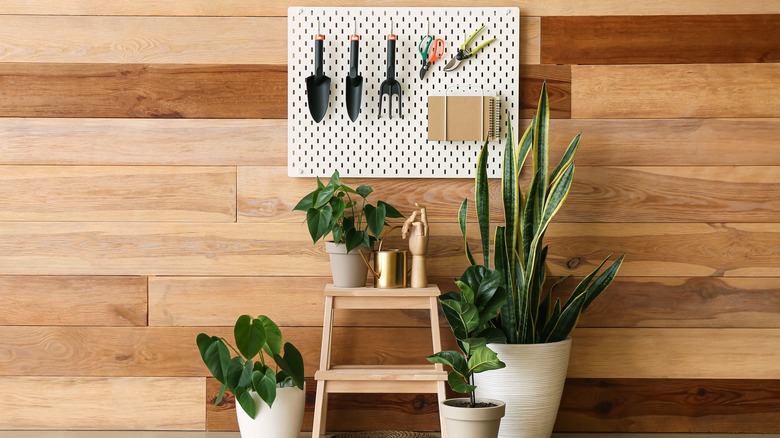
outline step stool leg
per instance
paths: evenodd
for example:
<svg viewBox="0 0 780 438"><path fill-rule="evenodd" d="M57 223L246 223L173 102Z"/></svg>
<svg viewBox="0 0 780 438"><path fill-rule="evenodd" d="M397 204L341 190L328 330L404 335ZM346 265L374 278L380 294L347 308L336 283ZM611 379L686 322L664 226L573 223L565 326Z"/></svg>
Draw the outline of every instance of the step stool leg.
<svg viewBox="0 0 780 438"><path fill-rule="evenodd" d="M313 419L312 438L318 438L325 435L328 398L326 381L318 381L317 386Z"/></svg>

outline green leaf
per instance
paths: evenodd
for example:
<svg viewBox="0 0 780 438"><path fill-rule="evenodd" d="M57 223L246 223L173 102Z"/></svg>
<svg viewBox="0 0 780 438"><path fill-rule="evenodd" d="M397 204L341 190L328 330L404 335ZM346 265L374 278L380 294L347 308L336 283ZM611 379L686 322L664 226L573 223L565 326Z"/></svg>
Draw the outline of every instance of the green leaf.
<svg viewBox="0 0 780 438"><path fill-rule="evenodd" d="M373 191L373 190L370 186L362 185L357 188L356 191L363 199L367 198Z"/></svg>
<svg viewBox="0 0 780 438"><path fill-rule="evenodd" d="M546 343L560 341L567 338L576 325L577 323L585 302L586 295L584 292L570 302L570 304L560 313L560 317L556 319L551 318L549 323L553 323L549 335L542 341Z"/></svg>
<svg viewBox="0 0 780 438"><path fill-rule="evenodd" d="M259 315L257 319L264 329L266 338L262 349L271 357L275 354L280 354L282 347L282 333L278 326L268 317L264 315Z"/></svg>
<svg viewBox="0 0 780 438"><path fill-rule="evenodd" d="M335 192L336 189L337 188L329 184L324 187L317 193L315 198L313 207L318 209L329 203Z"/></svg>
<svg viewBox="0 0 780 438"><path fill-rule="evenodd" d="M475 197L476 211L482 244L483 260L483 265L490 268L490 216L490 199L487 172L487 162L489 153L487 140L483 145L478 157L478 161L475 180Z"/></svg>
<svg viewBox="0 0 780 438"><path fill-rule="evenodd" d="M230 361L230 355L228 350L223 341L219 338L215 336L210 338L211 341L201 354L201 356L205 364L213 376L221 383L225 383L227 367ZM205 340L199 335L198 343L199 347L206 344Z"/></svg>
<svg viewBox="0 0 780 438"><path fill-rule="evenodd" d="M464 378L468 378L468 368L466 360L463 355L455 351L441 351L426 358L429 362L443 364L450 367L455 372Z"/></svg>
<svg viewBox="0 0 780 438"><path fill-rule="evenodd" d="M259 396L270 408L275 400L276 396L276 377L274 373L270 368L266 368L264 372L254 371L251 376L252 386Z"/></svg>
<svg viewBox="0 0 780 438"><path fill-rule="evenodd" d="M501 329L493 327L488 327L490 328L483 329L475 333L474 335L485 339L485 344L503 344L507 343L507 339L504 333Z"/></svg>
<svg viewBox="0 0 780 438"><path fill-rule="evenodd" d="M548 97L546 85L546 81L544 81L539 100L536 118L536 125L534 129L534 173L539 174L543 189L543 193L542 198L546 197L546 188L549 183L548 172L549 150L549 138L548 138L550 114Z"/></svg>
<svg viewBox="0 0 780 438"><path fill-rule="evenodd" d="M515 225L519 220L519 188L517 178L517 172L515 168L516 162L514 150L514 142L512 132L511 116L507 124L507 130L508 132L504 151L502 182L502 199L505 218L504 233L505 244L513 249L516 245ZM505 250L498 250L498 243L494 243L496 246L496 254L505 255Z"/></svg>
<svg viewBox="0 0 780 438"><path fill-rule="evenodd" d="M306 211L313 207L315 197L318 191L316 190L303 197L293 209L293 211Z"/></svg>
<svg viewBox="0 0 780 438"><path fill-rule="evenodd" d="M486 346L482 346L475 349L468 361L468 365L470 373L478 373L503 368L507 365L499 360L495 352Z"/></svg>
<svg viewBox="0 0 780 438"><path fill-rule="evenodd" d="M325 205L321 208L312 208L307 211L307 223L309 231L314 243L315 243L330 232L332 228L332 209L330 205Z"/></svg>
<svg viewBox="0 0 780 438"><path fill-rule="evenodd" d="M368 235L365 231L352 229L347 232L346 241L346 248L348 252L362 245L369 247L367 243Z"/></svg>
<svg viewBox="0 0 780 438"><path fill-rule="evenodd" d="M329 204L332 210L331 214L333 219L337 219L343 217L344 212L346 207L346 203L342 198L335 197L330 200Z"/></svg>
<svg viewBox="0 0 780 438"><path fill-rule="evenodd" d="M228 364L225 375L226 377L226 384L227 388L231 390L235 394L236 389L240 386L239 383L241 380L242 375L244 371L244 361L240 357L236 356L231 359Z"/></svg>
<svg viewBox="0 0 780 438"><path fill-rule="evenodd" d="M333 186L335 188L341 185L340 176L340 175L338 171L334 171L328 183L329 186Z"/></svg>
<svg viewBox="0 0 780 438"><path fill-rule="evenodd" d="M468 338L470 333L476 330L479 326L479 315L476 306L464 302L448 299L440 300L442 307L453 311L449 314L445 310L445 314L452 328L456 338L461 340ZM450 315L455 315L451 321Z"/></svg>
<svg viewBox="0 0 780 438"><path fill-rule="evenodd" d="M242 387L237 389L237 393L234 394L236 398L240 405L249 416L254 419L256 417L258 410L256 404L254 400L249 393L247 389Z"/></svg>
<svg viewBox="0 0 780 438"><path fill-rule="evenodd" d="M563 169L567 167L573 160L579 144L582 134L580 133L576 135L567 148L559 163L554 170L550 177L551 181L555 181Z"/></svg>
<svg viewBox="0 0 780 438"><path fill-rule="evenodd" d="M379 204L376 208L370 204L365 204L364 210L368 227L372 235L379 238L384 227L386 214L385 204Z"/></svg>
<svg viewBox="0 0 780 438"><path fill-rule="evenodd" d="M245 358L250 359L254 357L259 353L266 341L266 336L264 328L261 322L248 315L242 315L236 321L234 329L234 335L237 348Z"/></svg>
<svg viewBox="0 0 780 438"><path fill-rule="evenodd" d="M476 386L468 384L459 374L453 371L448 374L448 383L451 389L456 392L463 393L470 393L476 390Z"/></svg>
<svg viewBox="0 0 780 438"><path fill-rule="evenodd" d="M238 387L248 387L251 383L253 368L253 364L251 360L247 360L244 364L237 386Z"/></svg>
<svg viewBox="0 0 780 438"><path fill-rule="evenodd" d="M222 383L220 387L218 395L215 400L214 404L215 406L219 405L223 401L225 392L226 390L226 384Z"/></svg>
<svg viewBox="0 0 780 438"><path fill-rule="evenodd" d="M301 353L290 343L288 342L284 344L284 358L278 354L274 355L274 359L278 366L289 376L293 379L294 385L303 391L304 379L304 363Z"/></svg>
<svg viewBox="0 0 780 438"><path fill-rule="evenodd" d="M454 281L461 291L461 295L464 302L472 304L476 303L475 302L475 297L476 297L475 293L469 285L459 280Z"/></svg>
<svg viewBox="0 0 780 438"><path fill-rule="evenodd" d="M611 284L619 269L622 265L625 255L621 255L616 261L601 274L587 290L587 297L583 306L583 310L587 309L590 304ZM610 257L607 257L604 262L606 262Z"/></svg>
<svg viewBox="0 0 780 438"><path fill-rule="evenodd" d="M464 346L464 350L467 356L471 355L477 348L487 345L487 340L482 337L471 337L461 341L462 345Z"/></svg>
<svg viewBox="0 0 780 438"><path fill-rule="evenodd" d="M403 218L404 216L394 207L387 203L383 201L378 201L378 205L383 205L385 208L386 213L386 217L391 218Z"/></svg>
<svg viewBox="0 0 780 438"><path fill-rule="evenodd" d="M467 199L464 199L459 209L458 215L458 219L461 232L462 236L463 236L466 255L469 262L472 266L476 264L472 253L469 246L468 239L466 232L466 228L467 212L468 208L467 203Z"/></svg>
<svg viewBox="0 0 780 438"><path fill-rule="evenodd" d="M554 182L544 208L540 230L535 231L538 235L541 230L545 230L547 226L558 211L567 197L570 190L573 179L575 166L572 161L563 171L559 177Z"/></svg>

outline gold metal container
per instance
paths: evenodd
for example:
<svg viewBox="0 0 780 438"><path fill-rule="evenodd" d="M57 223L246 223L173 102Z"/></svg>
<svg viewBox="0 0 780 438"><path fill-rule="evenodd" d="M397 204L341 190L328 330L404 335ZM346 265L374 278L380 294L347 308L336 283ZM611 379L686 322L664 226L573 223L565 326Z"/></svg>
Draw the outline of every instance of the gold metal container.
<svg viewBox="0 0 780 438"><path fill-rule="evenodd" d="M371 270L375 278L374 287L379 288L403 288L407 287L407 251L401 251L397 250L387 250L374 252L374 257L373 266Z"/></svg>

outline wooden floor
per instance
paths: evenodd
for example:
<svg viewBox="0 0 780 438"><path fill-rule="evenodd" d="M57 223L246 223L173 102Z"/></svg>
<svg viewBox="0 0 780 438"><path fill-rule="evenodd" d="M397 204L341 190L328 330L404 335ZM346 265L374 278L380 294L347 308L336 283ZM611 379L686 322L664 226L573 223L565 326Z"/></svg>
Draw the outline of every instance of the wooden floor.
<svg viewBox="0 0 780 438"><path fill-rule="evenodd" d="M0 438L240 438L240 434L236 432L172 432L126 431L0 431ZM688 438L765 438L780 437L780 434L709 434L657 433L618 433L614 434L596 433L554 433L552 438L675 438L679 437ZM310 433L301 433L300 438L311 438Z"/></svg>

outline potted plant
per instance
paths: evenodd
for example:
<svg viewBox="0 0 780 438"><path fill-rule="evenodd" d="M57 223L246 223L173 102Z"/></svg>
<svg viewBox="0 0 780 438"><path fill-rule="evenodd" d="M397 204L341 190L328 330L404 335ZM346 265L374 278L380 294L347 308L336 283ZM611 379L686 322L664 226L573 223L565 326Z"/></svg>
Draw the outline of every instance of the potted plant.
<svg viewBox="0 0 780 438"><path fill-rule="evenodd" d="M353 189L343 183L340 179L339 172L335 171L326 185L317 177L317 188L303 197L293 209L306 212L306 220L313 243L332 235L332 241L326 242L326 251L329 253L334 285L338 287L358 287L365 286L368 268L360 255L360 251L370 252L375 242L379 240L387 218L403 218L402 214L388 203L380 200L374 205L367 202L367 198L374 190L369 186L363 185Z"/></svg>
<svg viewBox="0 0 780 438"><path fill-rule="evenodd" d="M505 405L503 401L485 398L476 398L474 378L475 374L502 368L506 366L486 344L493 342L500 342L504 340L503 333L489 324L505 301L505 291L502 285L502 274L496 270L476 265L468 268L456 283L461 292L449 292L440 296L439 300L447 320L454 333L460 351L442 351L427 357L428 362L445 364L453 370L448 373L448 384L453 391L468 394L468 398L448 399L440 404L440 414L443 418L447 434L451 438L496 438L498 433L500 422L505 412Z"/></svg>
<svg viewBox="0 0 780 438"><path fill-rule="evenodd" d="M235 347L222 338L201 333L197 337L197 344L202 358L211 373L221 384L215 405L222 401L226 388L231 391L241 408L235 408L242 438L254 438L262 436L270 436L278 438L298 438L301 430L305 403L304 378L304 363L300 352L289 342L282 344L282 335L280 329L271 319L264 315L254 318L249 315L242 315L237 320L234 327ZM231 358L231 349L235 355Z"/></svg>
<svg viewBox="0 0 780 438"><path fill-rule="evenodd" d="M536 115L515 149L510 123L503 157L502 188L504 222L496 228L492 252L490 242L489 196L487 178L488 147L486 143L479 156L475 180L475 201L483 254L482 265L489 268L493 258L493 266L502 273L502 286L506 291L505 300L492 324L502 332L506 344L489 344L507 364L506 368L479 378L478 382L485 395L500 398L512 407L503 422L500 436L510 438L551 436L560 401L567 371L571 344L570 334L575 327L581 314L611 283L622 263L623 255L597 276L610 257L605 260L582 280L563 303L546 290L546 258L549 248L542 242L548 226L569 193L575 169L574 158L580 139L580 134L572 140L555 169L549 170L549 106L545 83L542 90ZM518 179L530 152L533 160L531 183L526 192L521 192ZM463 201L459 213L459 223L465 241L466 231L467 200ZM466 254L471 265L478 266L468 245L466 240Z"/></svg>

